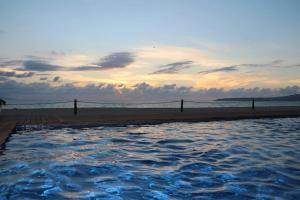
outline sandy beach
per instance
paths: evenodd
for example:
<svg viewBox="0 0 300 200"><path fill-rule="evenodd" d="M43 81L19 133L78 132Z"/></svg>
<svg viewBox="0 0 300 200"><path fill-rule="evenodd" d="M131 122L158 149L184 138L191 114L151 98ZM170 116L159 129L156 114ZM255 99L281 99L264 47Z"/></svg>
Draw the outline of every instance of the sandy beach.
<svg viewBox="0 0 300 200"><path fill-rule="evenodd" d="M12 133L15 126L18 125L38 125L61 126L69 126L76 127L102 125L145 124L148 124L170 122L197 122L202 121L225 120L247 119L258 118L298 117L300 116L300 107L261 107L254 110L250 108L226 108L187 108L181 113L179 109L173 108L80 108L77 115L75 116L72 108L30 109L11 109L3 110L0 116L0 144L4 143L7 137Z"/></svg>

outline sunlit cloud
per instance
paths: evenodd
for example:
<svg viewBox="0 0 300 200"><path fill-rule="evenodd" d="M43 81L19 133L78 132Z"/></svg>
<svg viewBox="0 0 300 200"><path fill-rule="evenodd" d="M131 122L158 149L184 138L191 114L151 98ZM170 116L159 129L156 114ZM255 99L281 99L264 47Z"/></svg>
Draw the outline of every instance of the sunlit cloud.
<svg viewBox="0 0 300 200"><path fill-rule="evenodd" d="M190 68L193 63L193 61L183 61L179 62L176 62L160 66L159 68L162 68L152 73L153 74L173 74L179 72L181 70L185 69Z"/></svg>
<svg viewBox="0 0 300 200"><path fill-rule="evenodd" d="M136 49L136 53L139 59L154 62L153 64L159 63L162 65L167 62L171 63L174 62L174 63L180 61L193 61L194 64L198 64L206 66L213 66L223 64L225 63L220 62L217 58L213 58L213 55L211 55L204 51L200 49L173 46L157 45L155 48L151 47L146 47L138 48Z"/></svg>
<svg viewBox="0 0 300 200"><path fill-rule="evenodd" d="M215 69L202 71L198 72L200 74L207 74L219 72L231 72L236 71L238 70L236 66L232 66L228 67L224 67Z"/></svg>
<svg viewBox="0 0 300 200"><path fill-rule="evenodd" d="M36 57L30 57L30 59L24 60L14 60L4 61L0 62L2 66L15 66L22 65L15 70L28 71L37 71L41 72L54 71L88 71L107 70L117 68L124 68L134 62L134 54L129 52L116 52L118 53L113 53L106 56L102 58L97 62L95 62L89 65L88 61L91 62L90 60L85 60L82 66L78 66L79 63L77 63L77 66L71 67L68 58L70 61L70 57L66 58L64 55L62 59L57 59L57 63L63 64L64 62L67 66L56 64L52 64L45 60L37 59L33 59ZM81 56L81 59L87 57ZM75 56L71 56L71 58L73 57ZM74 62L74 60L71 61Z"/></svg>
<svg viewBox="0 0 300 200"><path fill-rule="evenodd" d="M45 62L41 61L33 60L29 60L24 62L22 68L19 68L19 70L32 71L38 71L42 72L51 71L60 71L65 70L65 68L60 66L49 64Z"/></svg>
<svg viewBox="0 0 300 200"><path fill-rule="evenodd" d="M154 47L145 47L130 49L126 51L109 53L94 53L87 54L71 52L48 51L45 55L39 54L36 56L27 56L23 58L12 59L4 58L0 59L0 67L5 71L15 71L15 74L35 72L35 76L22 80L26 83L47 82L56 86L69 83L75 83L81 86L89 84L105 83L110 84L123 84L130 88L134 85L142 82L146 82L156 87L163 85L175 84L185 87L204 88L215 87L219 88L254 87L261 85L271 87L285 86L291 84L298 84L296 74L288 72L291 67L295 71L300 70L300 66L299 62L292 63L281 59L276 59L269 62L253 62L238 64L233 60L222 60L215 55L202 49L173 46L157 45ZM52 81L55 76L64 78L56 82ZM16 77L5 77L11 79L16 79ZM280 70L280 75L281 78L277 77ZM44 77L48 77L47 81Z"/></svg>
<svg viewBox="0 0 300 200"><path fill-rule="evenodd" d="M261 88L257 87L253 88L245 88L241 87L229 89L223 88L203 88L201 89L193 87L186 87L175 84L167 84L159 86L154 86L144 82L138 83L129 88L123 84L109 84L105 83L93 84L88 84L84 86L77 86L71 83L67 84L53 86L49 83L31 83L29 84L18 82L11 80L5 80L0 83L0 87L4 98L10 101L29 101L36 100L40 101L44 100L60 100L64 99L69 100L76 98L83 100L113 100L117 101L126 100L146 100L148 101L162 99L168 99L177 100L182 98L189 99L197 99L202 100L208 97L212 98L229 97L264 97L285 95L294 94L300 91L300 86L290 86L279 88Z"/></svg>
<svg viewBox="0 0 300 200"><path fill-rule="evenodd" d="M23 65L21 64L25 61L21 59L16 60L12 59L14 60L3 59L1 60L0 61L0 67L7 67L14 66L18 66Z"/></svg>
<svg viewBox="0 0 300 200"><path fill-rule="evenodd" d="M276 67L287 68L291 67L295 67L300 66L300 64L294 64L290 65L284 64L284 60L275 60L268 63L264 63L262 64L258 63L252 64L254 63L244 64L240 64L228 66L206 70L198 72L198 73L203 74L207 74L219 72L231 72L238 71L239 69L244 67L245 68L251 69L252 68L259 68Z"/></svg>
<svg viewBox="0 0 300 200"><path fill-rule="evenodd" d="M123 68L129 65L134 62L134 57L136 56L132 53L128 52L116 52L118 53L113 53L109 55L104 57L105 58L100 59L100 61L96 63L95 64L103 69L121 68Z"/></svg>
<svg viewBox="0 0 300 200"><path fill-rule="evenodd" d="M13 71L0 71L0 76L5 77L21 78L30 78L34 76L35 74L34 72L18 73L17 73Z"/></svg>

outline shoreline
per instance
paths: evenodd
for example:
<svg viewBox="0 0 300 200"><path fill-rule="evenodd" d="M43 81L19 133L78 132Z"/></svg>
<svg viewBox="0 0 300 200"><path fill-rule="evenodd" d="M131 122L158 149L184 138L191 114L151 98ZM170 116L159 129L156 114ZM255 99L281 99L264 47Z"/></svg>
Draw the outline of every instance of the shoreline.
<svg viewBox="0 0 300 200"><path fill-rule="evenodd" d="M78 108L78 114L75 116L72 108L52 108L30 109L4 109L0 116L0 145L3 144L17 126L32 125L42 125L60 128L65 127L75 127L79 128L97 126L119 126L155 124L178 122L198 122L221 121L247 119L274 118L300 117L300 107L297 106L293 107L282 106L284 107L258 107L253 110L251 108L239 107L206 108L185 108L183 112L180 112L180 109L176 108Z"/></svg>

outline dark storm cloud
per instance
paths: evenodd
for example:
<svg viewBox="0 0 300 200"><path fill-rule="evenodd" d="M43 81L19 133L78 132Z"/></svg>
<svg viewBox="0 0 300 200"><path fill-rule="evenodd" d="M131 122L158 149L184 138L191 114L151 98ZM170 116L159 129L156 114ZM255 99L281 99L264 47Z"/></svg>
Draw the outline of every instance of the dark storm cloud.
<svg viewBox="0 0 300 200"><path fill-rule="evenodd" d="M185 69L190 68L193 63L193 61L183 61L179 62L171 63L169 64L160 66L161 69L154 72L151 74L172 74L176 73L181 70Z"/></svg>
<svg viewBox="0 0 300 200"><path fill-rule="evenodd" d="M43 80L48 80L48 78L46 77L41 77L40 80L45 81Z"/></svg>
<svg viewBox="0 0 300 200"><path fill-rule="evenodd" d="M236 66L231 66L229 67L216 68L216 69L201 71L197 73L203 74L207 74L219 72L231 72L236 71L238 70Z"/></svg>
<svg viewBox="0 0 300 200"><path fill-rule="evenodd" d="M34 76L35 73L31 72L21 73L12 72L8 72L0 71L0 76L4 77L8 77L21 78L29 78L33 76Z"/></svg>

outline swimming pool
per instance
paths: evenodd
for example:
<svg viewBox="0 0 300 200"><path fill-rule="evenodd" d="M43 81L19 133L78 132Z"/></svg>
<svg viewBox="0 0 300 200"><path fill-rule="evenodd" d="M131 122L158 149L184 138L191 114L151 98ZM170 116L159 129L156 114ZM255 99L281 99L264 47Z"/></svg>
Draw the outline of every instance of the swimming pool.
<svg viewBox="0 0 300 200"><path fill-rule="evenodd" d="M300 196L300 118L287 118L285 119L266 119L210 122L188 123L169 123L154 125L107 127L103 126L78 129L70 128L47 128L40 130L23 130L13 134L0 152L0 199L119 199L275 199L294 199Z"/></svg>

